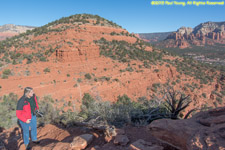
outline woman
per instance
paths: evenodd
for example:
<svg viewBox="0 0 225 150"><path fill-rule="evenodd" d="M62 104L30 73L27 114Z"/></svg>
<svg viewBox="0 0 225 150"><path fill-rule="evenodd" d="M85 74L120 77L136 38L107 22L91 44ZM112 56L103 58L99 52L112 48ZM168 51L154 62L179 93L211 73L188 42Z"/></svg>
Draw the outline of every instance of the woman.
<svg viewBox="0 0 225 150"><path fill-rule="evenodd" d="M17 104L16 114L19 120L19 122L21 126L23 134L23 138L26 149L26 150L30 149L29 144L29 128L31 128L31 138L33 142L33 143L38 144L41 142L37 140L37 124L35 112L39 109L36 96L35 95L32 88L30 87L26 87L24 90L24 94L19 100Z"/></svg>

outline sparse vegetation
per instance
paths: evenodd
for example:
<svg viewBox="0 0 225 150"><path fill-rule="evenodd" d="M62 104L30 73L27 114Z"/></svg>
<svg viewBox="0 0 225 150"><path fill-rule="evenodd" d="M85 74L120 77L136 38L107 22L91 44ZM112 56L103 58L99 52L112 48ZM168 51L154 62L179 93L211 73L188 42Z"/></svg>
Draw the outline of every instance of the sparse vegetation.
<svg viewBox="0 0 225 150"><path fill-rule="evenodd" d="M85 73L85 78L89 80L92 78L90 74L88 72L86 75Z"/></svg>
<svg viewBox="0 0 225 150"><path fill-rule="evenodd" d="M10 95L4 95L3 98L3 102L1 99L0 104L0 127L6 128L7 129L14 126L14 124L15 126L17 122L16 111L16 107L18 99L17 100L17 95L16 95L12 93L8 94Z"/></svg>
<svg viewBox="0 0 225 150"><path fill-rule="evenodd" d="M144 64L143 64L146 68L150 67L150 64L154 64L158 61L162 60L163 54L163 52L159 51L151 51L153 52L145 51L144 49L148 44L143 41L137 40L136 43L132 44L129 43L125 41L115 41L117 40L107 41L106 39L102 38L100 40L96 41L93 42L97 43L100 47L100 55L101 55L112 58L112 59L121 61L122 62L130 62L130 60L138 60L143 61Z"/></svg>
<svg viewBox="0 0 225 150"><path fill-rule="evenodd" d="M104 80L108 81L112 78L109 77L103 76L99 78L99 80L104 81Z"/></svg>
<svg viewBox="0 0 225 150"><path fill-rule="evenodd" d="M202 95L205 99L206 97L206 93L202 93Z"/></svg>
<svg viewBox="0 0 225 150"><path fill-rule="evenodd" d="M179 113L187 107L188 107L191 102L190 98L189 100L189 96L190 95L186 96L181 93L176 91L172 88L168 88L165 95L166 95L166 106L165 104L166 108L170 111L170 118L173 119L178 119L178 117ZM186 119L189 116L185 116ZM188 112L187 115L189 114Z"/></svg>
<svg viewBox="0 0 225 150"><path fill-rule="evenodd" d="M67 126L73 125L73 123L88 120L92 118L99 118L105 121L109 124L117 126L122 126L126 123L137 125L147 125L152 121L157 119L166 118L177 119L181 117L180 112L186 108L190 103L186 96L181 95L180 98L176 99L177 93L176 91L170 91L163 101L156 99L149 100L145 97L140 97L137 101L133 101L126 95L118 96L116 103L111 103L106 101L96 100L89 94L85 93L82 99L81 111L77 112L73 109L73 105L72 101L67 102L63 100L60 101L64 103L64 106L59 108L53 104L56 102L49 96L45 96L42 100L38 100L40 111L44 113L44 117L38 119L38 125L40 126L45 124L52 123L61 124ZM17 102L17 95L12 93L7 96L4 96L3 100L0 104L0 113L2 117L0 119L0 126L6 128L11 127L15 125L17 120L15 111ZM64 107L71 107L74 111L70 109L66 112L64 111Z"/></svg>
<svg viewBox="0 0 225 150"><path fill-rule="evenodd" d="M77 80L78 83L81 83L82 81L81 77L80 79L79 77Z"/></svg>
<svg viewBox="0 0 225 150"><path fill-rule="evenodd" d="M222 98L218 97L216 97L216 101L217 100L219 104L222 104L223 102Z"/></svg>
<svg viewBox="0 0 225 150"><path fill-rule="evenodd" d="M50 71L50 69L48 67L43 70L45 73L49 73Z"/></svg>
<svg viewBox="0 0 225 150"><path fill-rule="evenodd" d="M10 69L5 69L2 73L2 79L7 79L8 77L8 76L12 75L12 73Z"/></svg>
<svg viewBox="0 0 225 150"><path fill-rule="evenodd" d="M8 76L11 75L11 70L9 69L7 69L3 71L3 74Z"/></svg>

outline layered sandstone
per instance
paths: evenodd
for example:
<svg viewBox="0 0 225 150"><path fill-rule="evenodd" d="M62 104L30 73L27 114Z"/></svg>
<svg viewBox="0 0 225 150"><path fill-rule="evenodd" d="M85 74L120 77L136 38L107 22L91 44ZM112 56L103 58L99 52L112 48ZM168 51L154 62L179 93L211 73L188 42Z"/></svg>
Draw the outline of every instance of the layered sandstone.
<svg viewBox="0 0 225 150"><path fill-rule="evenodd" d="M225 32L224 30L225 22L217 22L219 23L213 22L205 22L207 23L203 23L197 26L193 29L189 27L182 27L175 32L171 33L164 41L164 42L158 45L163 45L166 47L175 47L184 48L191 47L191 45L202 46L206 45L207 44L213 45L216 43L225 44Z"/></svg>
<svg viewBox="0 0 225 150"><path fill-rule="evenodd" d="M7 24L0 26L0 41L3 40L7 39L5 38L9 38L11 37L19 34L22 33L26 32L27 30L31 30L35 28L35 27L28 26L24 26L11 24Z"/></svg>

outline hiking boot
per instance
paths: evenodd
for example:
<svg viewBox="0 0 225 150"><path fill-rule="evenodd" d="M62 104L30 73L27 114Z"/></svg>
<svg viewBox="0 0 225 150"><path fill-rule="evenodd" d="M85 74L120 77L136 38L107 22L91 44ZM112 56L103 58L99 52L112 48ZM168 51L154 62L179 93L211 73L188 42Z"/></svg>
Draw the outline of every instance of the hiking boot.
<svg viewBox="0 0 225 150"><path fill-rule="evenodd" d="M26 150L31 150L31 146L30 148L29 144L25 144L25 146Z"/></svg>

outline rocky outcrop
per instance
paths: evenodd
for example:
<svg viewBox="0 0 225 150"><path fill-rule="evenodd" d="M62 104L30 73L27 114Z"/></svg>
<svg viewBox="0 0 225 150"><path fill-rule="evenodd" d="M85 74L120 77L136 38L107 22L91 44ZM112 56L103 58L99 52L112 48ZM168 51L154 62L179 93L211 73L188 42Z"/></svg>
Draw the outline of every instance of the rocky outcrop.
<svg viewBox="0 0 225 150"><path fill-rule="evenodd" d="M36 27L29 26L25 26L10 24L6 24L2 26L0 26L0 32L14 33L18 33L18 34L26 32L27 30L31 30L35 28Z"/></svg>
<svg viewBox="0 0 225 150"><path fill-rule="evenodd" d="M175 47L184 48L191 47L191 45L202 46L203 46L207 43L208 44L213 45L216 43L225 44L225 33L224 29L225 25L225 22L217 22L219 23L213 22L205 22L207 23L203 23L197 26L193 29L188 27L182 27L175 32L171 33L165 40L163 43L165 44L165 47ZM173 40L173 42L168 42L169 40Z"/></svg>
<svg viewBox="0 0 225 150"><path fill-rule="evenodd" d="M35 28L36 27L28 26L23 26L11 24L6 24L2 26L0 26L0 41L3 40L7 39L5 38L9 38L11 37L19 34L22 33L26 32L27 30L31 30Z"/></svg>
<svg viewBox="0 0 225 150"><path fill-rule="evenodd" d="M186 150L210 149L225 149L225 142L224 144L225 136L225 107L221 108L214 109L206 112L201 112L197 114L193 117L189 119L185 120L171 120L167 119L157 120L151 123L148 127L148 128L153 135L159 139L168 143L179 149Z"/></svg>

